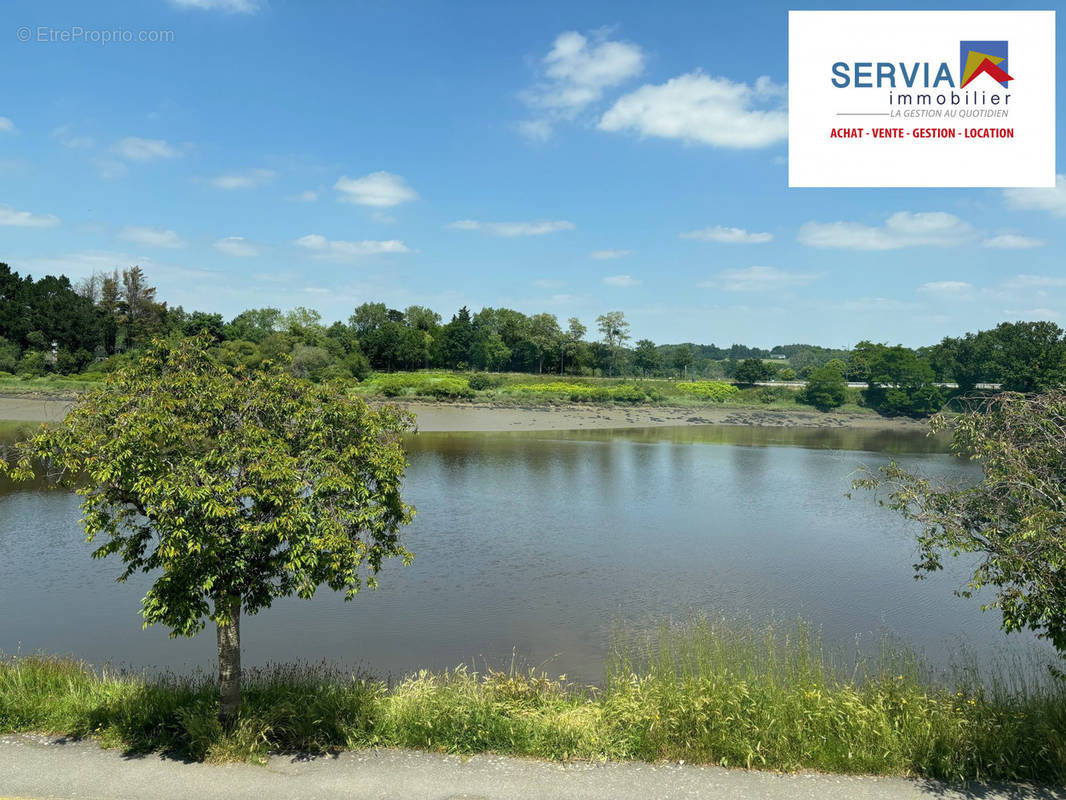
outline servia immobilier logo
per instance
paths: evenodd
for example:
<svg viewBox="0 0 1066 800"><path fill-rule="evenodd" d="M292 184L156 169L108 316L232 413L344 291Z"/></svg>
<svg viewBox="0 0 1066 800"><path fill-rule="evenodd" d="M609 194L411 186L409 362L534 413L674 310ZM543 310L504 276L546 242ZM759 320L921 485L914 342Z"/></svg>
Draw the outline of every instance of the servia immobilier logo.
<svg viewBox="0 0 1066 800"><path fill-rule="evenodd" d="M988 92L986 86L979 85L966 92L947 91L957 88L964 89L982 74L987 75L1005 89L1013 79L1006 71L1008 41L960 41L960 63L958 79L952 72L947 62L858 62L852 63L837 61L832 66L832 85L839 89L847 88L908 89L922 88L942 91L930 93L890 92L886 95L889 106L968 106L1009 105L1010 93ZM1003 113L995 116L1007 116L1005 108Z"/></svg>
<svg viewBox="0 0 1066 800"><path fill-rule="evenodd" d="M789 12L789 186L1054 186L1054 12L794 11Z"/></svg>

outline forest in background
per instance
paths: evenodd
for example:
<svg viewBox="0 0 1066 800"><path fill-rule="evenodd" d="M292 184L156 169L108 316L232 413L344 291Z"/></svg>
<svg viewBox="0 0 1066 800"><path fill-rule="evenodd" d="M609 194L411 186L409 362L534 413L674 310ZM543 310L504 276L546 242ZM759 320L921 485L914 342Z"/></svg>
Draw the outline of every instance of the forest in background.
<svg viewBox="0 0 1066 800"><path fill-rule="evenodd" d="M1066 335L1053 321L1013 322L916 348L860 340L850 351L797 342L766 349L739 344L655 343L648 339L633 340L623 311L606 311L588 325L574 316L562 323L549 312L530 315L508 308L458 309L447 322L438 311L420 306L395 309L370 301L355 307L347 322L325 323L314 309L252 308L226 321L220 314L169 306L140 267L95 274L74 284L66 276L24 277L0 262L0 374L35 378L49 374L99 376L125 364L153 337L207 333L216 344L221 358L253 368L266 360L284 362L295 375L317 381L329 379L365 380L373 373L424 370L507 372L578 377L667 378L752 384L775 381L833 384L832 396L818 406L844 403L841 381L867 383L866 404L887 413L927 414L938 409L953 395L984 386L1029 393L1066 384Z"/></svg>

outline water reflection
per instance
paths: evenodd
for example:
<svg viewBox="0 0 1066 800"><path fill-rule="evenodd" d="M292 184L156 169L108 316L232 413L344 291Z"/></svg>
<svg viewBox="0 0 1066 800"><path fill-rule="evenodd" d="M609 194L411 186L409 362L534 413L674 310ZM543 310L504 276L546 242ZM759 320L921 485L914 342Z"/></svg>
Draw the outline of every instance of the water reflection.
<svg viewBox="0 0 1066 800"><path fill-rule="evenodd" d="M964 640L981 656L1030 641L1000 633L996 617L951 594L966 573L961 563L922 583L912 580L913 546L909 526L864 495L845 499L855 469L887 460L877 446L904 453L905 436L863 432L728 428L697 428L526 434L420 434L408 440L411 461L405 494L420 512L404 538L417 558L410 568L390 561L381 575L381 589L346 603L326 590L311 601L287 600L244 624L245 657L249 664L311 656L397 675L418 667L444 668L467 662L506 668L516 647L521 661L587 680L599 679L613 621L621 619L641 626L689 615L693 610L784 617L802 614L822 626L827 639L841 643L891 628L942 661L951 642ZM116 586L119 562L90 560L78 526L77 498L66 492L0 491L0 648L72 653L91 660L187 669L213 664L213 636L170 641L162 629L141 630L137 610L148 583L142 575ZM943 443L912 436L913 450L902 458L932 474L973 480L975 468L942 453ZM757 443L714 447L726 434ZM826 449L826 443L847 440L855 449Z"/></svg>

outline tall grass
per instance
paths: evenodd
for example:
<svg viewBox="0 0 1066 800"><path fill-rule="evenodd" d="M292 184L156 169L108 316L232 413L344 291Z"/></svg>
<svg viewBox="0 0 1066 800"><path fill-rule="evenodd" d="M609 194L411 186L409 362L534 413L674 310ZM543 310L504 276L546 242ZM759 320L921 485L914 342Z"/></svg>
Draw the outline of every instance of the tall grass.
<svg viewBox="0 0 1066 800"><path fill-rule="evenodd" d="M0 661L0 732L35 731L99 737L104 743L137 751L160 750L195 759L257 761L271 751L313 751L371 746L402 746L456 753L496 752L559 759L666 759L757 768L907 775L953 780L1023 780L1060 783L1066 781L1066 687L1036 673L1009 686L972 669L958 671L949 679L933 680L907 648L886 646L877 660L851 662L828 650L806 625L760 627L701 619L679 628L667 626L649 636L618 635L602 687L579 686L535 672L476 673L463 668L441 673L419 672L393 686L319 666L288 666L248 672L238 724L224 731L215 718L216 688L207 676L154 678L97 672L72 660L21 656Z"/></svg>

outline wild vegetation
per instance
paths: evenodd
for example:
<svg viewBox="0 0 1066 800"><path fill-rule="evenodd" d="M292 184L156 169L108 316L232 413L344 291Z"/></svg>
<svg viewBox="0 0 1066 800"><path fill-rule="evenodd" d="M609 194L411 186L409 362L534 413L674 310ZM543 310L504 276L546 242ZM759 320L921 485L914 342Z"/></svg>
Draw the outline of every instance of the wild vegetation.
<svg viewBox="0 0 1066 800"><path fill-rule="evenodd" d="M1049 640L1060 655L1066 657L1066 540L1066 392L1058 390L1028 394L1006 392L971 402L969 410L949 421L942 414L932 418L932 431L952 429L952 450L957 456L981 463L982 480L964 487L937 481L892 462L875 473L869 472L855 482L856 487L880 492L883 502L923 527L917 538L919 559L915 566L917 577L940 570L945 559L963 553L976 555L972 576L957 592L968 598L985 586L994 591L994 599L983 608L1000 610L1005 631L1028 629Z"/></svg>
<svg viewBox="0 0 1066 800"><path fill-rule="evenodd" d="M698 620L680 629L667 627L648 637L620 634L602 685L585 687L537 672L474 672L462 667L444 673L416 672L393 684L320 666L285 666L249 671L235 724L223 728L213 710L218 687L209 677L150 677L92 669L74 661L41 657L10 657L0 661L0 732L37 731L92 737L133 752L162 751L196 759L261 761L269 751L308 752L375 746L411 747L458 754L492 752L560 759L675 761L755 768L908 775L951 780L1026 780L1061 784L1066 778L1066 688L1015 666L1007 683L969 669L932 679L907 649L886 644L879 658L847 665L804 624L776 629L734 622Z"/></svg>
<svg viewBox="0 0 1066 800"><path fill-rule="evenodd" d="M321 584L352 598L364 587L376 587L376 576L385 558L411 559L399 540L399 529L410 522L415 511L401 500L400 489L407 462L400 436L413 427L412 415L388 404L376 410L332 384L316 385L269 364L254 370L227 366L212 355L207 336L154 341L137 360L82 396L63 421L44 426L14 446L0 469L20 481L45 473L81 496L82 525L88 542L100 541L92 557L119 556L123 563L119 581L143 571L155 579L142 600L143 621L168 627L172 636L193 636L212 621L217 627L220 715L225 722L235 717L241 692L240 617L268 609L276 599L293 595L310 599Z"/></svg>
<svg viewBox="0 0 1066 800"><path fill-rule="evenodd" d="M568 319L565 327L550 313L528 315L509 308L458 309L446 323L438 312L416 305L400 311L372 301L357 306L346 322L325 323L312 309L250 308L226 322L221 315L167 306L139 267L91 276L75 286L65 277L24 278L0 263L0 363L0 391L76 390L129 362L153 338L208 334L223 361L253 369L266 362L283 363L292 375L318 382L337 380L366 383L380 395L457 399L523 394L559 400L569 393L575 402L654 402L677 395L719 403L721 397L701 397L702 390L642 386L644 380L725 382L747 387L768 382L815 381L800 394L733 395L731 402L802 402L824 410L857 403L883 414L925 416L982 384L1025 392L1060 386L1066 381L1066 334L1052 322L1013 322L918 349L861 341L848 351L803 344L780 345L768 350L744 345L657 344L646 338L631 344L630 327L622 311L608 311L595 319L595 335L577 318ZM500 374L552 377L569 390L513 389L523 383L540 386L542 380L496 380ZM861 397L848 396L846 382L866 383Z"/></svg>

